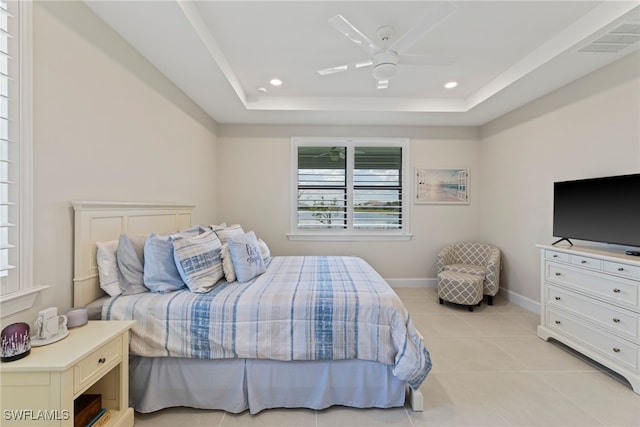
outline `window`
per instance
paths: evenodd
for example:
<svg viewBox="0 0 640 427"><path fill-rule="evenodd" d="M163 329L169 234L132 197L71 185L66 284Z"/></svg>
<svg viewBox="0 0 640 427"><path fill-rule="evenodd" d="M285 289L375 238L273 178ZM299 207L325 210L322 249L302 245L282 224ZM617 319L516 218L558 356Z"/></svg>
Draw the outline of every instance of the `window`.
<svg viewBox="0 0 640 427"><path fill-rule="evenodd" d="M368 138L292 138L293 177L294 187L292 194L292 232L289 239L319 238L343 240L381 238L388 239L409 238L406 203L407 175L408 144L406 139Z"/></svg>
<svg viewBox="0 0 640 427"><path fill-rule="evenodd" d="M2 316L9 315L32 306L38 292L46 287L33 287L31 261L32 257L31 182L31 60L31 50L32 6L31 2L0 0L0 299Z"/></svg>

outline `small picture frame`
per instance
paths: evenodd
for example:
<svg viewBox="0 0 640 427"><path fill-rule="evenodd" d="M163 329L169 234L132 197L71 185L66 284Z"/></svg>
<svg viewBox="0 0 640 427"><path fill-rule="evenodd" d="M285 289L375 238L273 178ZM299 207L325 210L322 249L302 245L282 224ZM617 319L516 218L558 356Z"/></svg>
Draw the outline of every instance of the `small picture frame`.
<svg viewBox="0 0 640 427"><path fill-rule="evenodd" d="M464 168L452 169L428 169L416 168L414 177L415 179L415 197L414 202L417 204L469 204L469 169Z"/></svg>

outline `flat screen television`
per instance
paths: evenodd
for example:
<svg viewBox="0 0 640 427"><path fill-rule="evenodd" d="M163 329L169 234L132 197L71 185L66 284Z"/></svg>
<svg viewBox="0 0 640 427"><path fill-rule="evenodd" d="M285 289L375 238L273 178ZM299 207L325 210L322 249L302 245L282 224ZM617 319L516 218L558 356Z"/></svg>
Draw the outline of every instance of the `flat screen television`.
<svg viewBox="0 0 640 427"><path fill-rule="evenodd" d="M554 198L553 235L561 239L554 243L573 238L582 240L629 246L640 247L640 174L624 175L559 182L554 182Z"/></svg>

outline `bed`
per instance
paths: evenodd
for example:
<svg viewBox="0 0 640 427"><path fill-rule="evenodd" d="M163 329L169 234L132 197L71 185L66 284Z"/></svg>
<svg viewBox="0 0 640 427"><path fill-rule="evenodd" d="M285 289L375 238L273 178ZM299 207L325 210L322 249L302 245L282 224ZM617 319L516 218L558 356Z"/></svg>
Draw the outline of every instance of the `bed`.
<svg viewBox="0 0 640 427"><path fill-rule="evenodd" d="M137 412L150 412L176 406L224 410L235 414L247 410L253 413L276 407L322 409L335 405L382 408L403 406L407 397L413 410L423 410L422 396L418 389L431 368L429 354L398 297L378 273L363 260L356 257L289 256L272 258L265 272L244 283L220 281L211 289L201 293L192 292L187 288L165 293L148 292L107 298L100 287L95 243L113 240L123 234L144 236L150 233L171 233L191 227L193 207L173 204L74 202L75 220L74 253L74 306L97 306L103 320L135 319L130 344L130 404Z"/></svg>

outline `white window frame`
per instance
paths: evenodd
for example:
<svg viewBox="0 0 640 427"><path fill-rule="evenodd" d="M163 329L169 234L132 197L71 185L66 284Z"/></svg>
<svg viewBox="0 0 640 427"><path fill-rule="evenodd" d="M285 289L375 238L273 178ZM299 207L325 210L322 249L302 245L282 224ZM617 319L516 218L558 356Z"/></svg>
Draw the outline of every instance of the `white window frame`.
<svg viewBox="0 0 640 427"><path fill-rule="evenodd" d="M40 292L50 286L35 286L33 282L33 244L32 153L33 143L32 139L33 81L33 6L32 1L24 0L9 0L13 7L17 6L18 34L11 35L18 38L18 70L19 74L17 124L19 137L18 183L19 187L18 204L18 263L17 268L10 270L11 280L18 279L18 290L0 296L0 317L5 317L30 308L34 305L36 299Z"/></svg>
<svg viewBox="0 0 640 427"><path fill-rule="evenodd" d="M290 210L290 231L287 235L288 240L342 241L406 241L412 238L409 227L410 221L409 215L410 207L410 190L411 186L409 180L411 176L409 164L409 140L405 138L376 138L354 137L291 137L291 177ZM314 230L297 228L298 192L298 150L299 146L325 146L329 148L338 146L353 149L357 147L369 146L390 147L394 146L402 148L402 169L401 173L402 191L402 228L395 230L363 230L353 229L353 210L352 203L347 204L348 225L347 229L322 229ZM348 191L353 192L353 182L352 173L354 165L353 156L347 156L347 183Z"/></svg>

